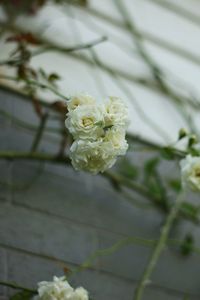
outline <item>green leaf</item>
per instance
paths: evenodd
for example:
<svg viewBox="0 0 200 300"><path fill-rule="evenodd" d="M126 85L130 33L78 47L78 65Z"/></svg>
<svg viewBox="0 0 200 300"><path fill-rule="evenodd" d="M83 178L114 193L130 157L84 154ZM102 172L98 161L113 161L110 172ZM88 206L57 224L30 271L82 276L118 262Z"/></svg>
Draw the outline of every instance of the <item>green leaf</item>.
<svg viewBox="0 0 200 300"><path fill-rule="evenodd" d="M170 179L168 182L169 186L176 192L180 192L181 188L181 180L179 179Z"/></svg>
<svg viewBox="0 0 200 300"><path fill-rule="evenodd" d="M182 243L181 247L180 251L181 250L182 255L187 256L191 254L194 246L194 240L192 235L191 234L187 234L185 237L185 238Z"/></svg>
<svg viewBox="0 0 200 300"><path fill-rule="evenodd" d="M48 81L52 83L53 82L60 79L60 76L56 73L51 73L48 77Z"/></svg>
<svg viewBox="0 0 200 300"><path fill-rule="evenodd" d="M9 298L9 300L31 300L34 294L33 292L27 291L21 291L17 293Z"/></svg>
<svg viewBox="0 0 200 300"><path fill-rule="evenodd" d="M147 178L155 174L156 173L156 169L160 161L159 157L155 157L155 158L149 160L145 163L144 167L145 177Z"/></svg>
<svg viewBox="0 0 200 300"><path fill-rule="evenodd" d="M174 154L173 149L172 149L168 147L164 147L160 152L163 158L167 160L173 160L175 155Z"/></svg>
<svg viewBox="0 0 200 300"><path fill-rule="evenodd" d="M119 173L125 177L129 179L136 179L138 176L138 168L131 163L127 158L123 158L123 160L122 158L118 164Z"/></svg>
<svg viewBox="0 0 200 300"><path fill-rule="evenodd" d="M190 218L196 221L199 221L199 217L200 207L198 206L196 206L188 202L183 202L181 206L180 210L183 214L187 214L185 215L192 217Z"/></svg>

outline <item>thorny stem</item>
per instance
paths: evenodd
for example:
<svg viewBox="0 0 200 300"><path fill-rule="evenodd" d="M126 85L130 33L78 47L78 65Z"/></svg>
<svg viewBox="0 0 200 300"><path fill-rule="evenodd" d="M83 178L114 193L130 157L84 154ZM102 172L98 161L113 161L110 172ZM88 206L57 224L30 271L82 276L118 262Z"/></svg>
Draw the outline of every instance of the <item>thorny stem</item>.
<svg viewBox="0 0 200 300"><path fill-rule="evenodd" d="M183 200L183 193L180 193L176 200L175 200L174 204L166 218L166 220L163 227L162 228L161 232L160 237L155 247L148 263L144 271L141 279L138 286L137 287L134 295L133 300L141 300L144 292L145 287L148 283L148 282L161 254L164 249L165 248L169 233L176 218L180 208L182 200Z"/></svg>

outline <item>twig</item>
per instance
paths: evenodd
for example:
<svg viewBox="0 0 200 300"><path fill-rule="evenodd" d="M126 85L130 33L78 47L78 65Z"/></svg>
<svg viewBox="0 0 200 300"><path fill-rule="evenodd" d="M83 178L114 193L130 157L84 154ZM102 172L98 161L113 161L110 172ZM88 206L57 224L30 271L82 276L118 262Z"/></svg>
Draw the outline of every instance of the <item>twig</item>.
<svg viewBox="0 0 200 300"><path fill-rule="evenodd" d="M34 80L26 79L21 80L23 81L29 85L37 86L38 87L42 89L46 89L52 92L56 95L60 97L61 99L68 100L71 98L67 97L59 92L59 91L52 87ZM19 82L19 79L18 78L13 76L5 75L0 74L0 79L9 80L17 82Z"/></svg>
<svg viewBox="0 0 200 300"><path fill-rule="evenodd" d="M45 129L45 125L47 121L48 115L48 113L45 113L41 118L39 126L35 136L35 140L34 138L33 143L31 147L31 152L35 152L37 149L42 137L43 133Z"/></svg>
<svg viewBox="0 0 200 300"><path fill-rule="evenodd" d="M165 223L161 231L161 234L159 239L151 256L149 262L144 271L140 282L135 291L134 295L133 300L141 300L145 287L150 279L150 277L163 250L165 248L169 233L176 218L178 214L181 203L183 199L183 195L181 192L175 201L173 206L171 209L170 213L167 215Z"/></svg>
<svg viewBox="0 0 200 300"><path fill-rule="evenodd" d="M91 42L76 45L76 46L69 47L67 48L63 48L63 52L64 50L67 54L68 53L80 50L87 49L91 48L99 44L108 40L109 39L105 36L103 36ZM41 49L36 50L36 51L31 53L31 57L39 55L49 51L53 51L57 50L57 47L55 46L51 46L49 45L45 46Z"/></svg>
<svg viewBox="0 0 200 300"><path fill-rule="evenodd" d="M143 39L163 49L165 49L175 54L180 57L182 57L196 64L200 65L200 56L193 53L176 45L153 34L148 32L149 31L140 30ZM110 14L105 14L105 13L90 6L84 7L78 7L82 10L88 14L88 15L93 16L118 28L122 29L127 30L126 25L120 20L114 17ZM189 20L194 21L192 20L197 18L197 25L200 21L199 16L194 17L194 15L187 11L183 9L186 20L189 16ZM121 45L121 48L124 41L118 37L114 39L113 33L109 33L109 39L115 41L115 45ZM168 8L174 13L178 14L182 11L182 7L177 7L177 13L175 8L173 7L177 5L173 3L166 3L172 7ZM99 26L94 21L92 26L99 32L102 33L104 29ZM150 0L164 7L163 1L155 0ZM84 18L84 24L88 22L92 23L90 18ZM68 4L76 6L75 2L68 0ZM127 54L128 49L124 49Z"/></svg>
<svg viewBox="0 0 200 300"><path fill-rule="evenodd" d="M0 281L0 285L9 287L13 289L16 289L25 291L35 294L37 293L37 291L33 289L26 288L22 286L15 283L12 283L4 281Z"/></svg>

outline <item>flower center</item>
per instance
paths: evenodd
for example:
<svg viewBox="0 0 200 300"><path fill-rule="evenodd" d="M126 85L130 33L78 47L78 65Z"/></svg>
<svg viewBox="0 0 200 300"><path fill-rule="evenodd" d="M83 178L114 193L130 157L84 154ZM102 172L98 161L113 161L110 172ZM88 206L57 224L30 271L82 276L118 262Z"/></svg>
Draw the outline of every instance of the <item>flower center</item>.
<svg viewBox="0 0 200 300"><path fill-rule="evenodd" d="M91 118L86 118L82 120L82 123L84 127L87 127L92 125L93 123L93 119Z"/></svg>

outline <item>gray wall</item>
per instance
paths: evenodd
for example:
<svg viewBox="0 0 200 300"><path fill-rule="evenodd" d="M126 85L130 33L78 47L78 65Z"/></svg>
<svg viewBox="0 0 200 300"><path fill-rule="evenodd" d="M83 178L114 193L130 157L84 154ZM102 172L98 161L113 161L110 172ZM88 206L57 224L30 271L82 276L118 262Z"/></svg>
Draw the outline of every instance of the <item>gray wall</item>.
<svg viewBox="0 0 200 300"><path fill-rule="evenodd" d="M80 264L92 253L96 250L108 247L125 237L136 236L155 238L159 235L160 227L163 221L163 216L153 209L144 210L133 205L121 197L104 178L83 173L77 173L68 166L62 166L46 164L42 165L36 162L24 161L0 161L0 280L14 281L19 284L34 288L38 281L51 279L53 275L62 275L65 268L73 268ZM95 300L115 300L119 299L132 300L134 289L147 261L151 248L132 244L122 248L111 256L100 257L95 260L91 268L78 274L71 279L73 286L81 285L88 289ZM152 283L146 289L144 300L183 300L185 293L190 294L189 299L200 299L200 255L194 254L187 258L183 258L176 249L166 248L160 260L152 277ZM15 126L12 121L0 116L0 150L30 150L33 134ZM39 124L30 104L23 101L18 101L19 95L0 89L0 107L5 110L24 120L33 124ZM183 237L185 233L192 232L195 236L197 246L200 232L198 227L188 222L184 222L176 226L171 236L179 238ZM58 141L52 141L46 136L45 142L41 143L40 150L53 152L57 149ZM0 287L0 299L7 299L7 295L13 291ZM134 160L139 161L143 159L143 154L137 154ZM133 195L139 200L138 195Z"/></svg>

